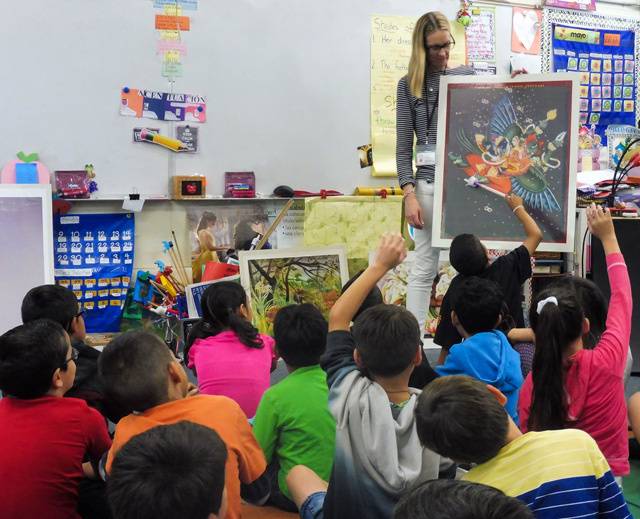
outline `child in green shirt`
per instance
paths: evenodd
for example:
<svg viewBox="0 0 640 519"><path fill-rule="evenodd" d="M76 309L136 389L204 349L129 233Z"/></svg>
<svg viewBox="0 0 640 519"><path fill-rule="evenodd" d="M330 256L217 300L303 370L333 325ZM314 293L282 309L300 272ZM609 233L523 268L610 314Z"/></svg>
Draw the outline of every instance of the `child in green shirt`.
<svg viewBox="0 0 640 519"><path fill-rule="evenodd" d="M318 309L309 304L287 306L279 310L274 321L274 336L278 355L282 357L289 372L287 377L264 393L256 413L254 423L254 433L265 455L272 480L272 491L268 503L286 511L298 512L285 480L290 469L296 465L304 465L310 468L325 480L329 479L334 455L335 433L335 422L328 408L328 389L325 372L320 368L319 359L326 349L327 323Z"/></svg>

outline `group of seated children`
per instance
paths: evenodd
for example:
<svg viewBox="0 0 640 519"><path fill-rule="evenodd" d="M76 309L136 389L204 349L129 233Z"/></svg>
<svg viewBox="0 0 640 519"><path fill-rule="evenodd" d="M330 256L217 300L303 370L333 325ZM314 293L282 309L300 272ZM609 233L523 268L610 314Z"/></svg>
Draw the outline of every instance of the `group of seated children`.
<svg viewBox="0 0 640 519"><path fill-rule="evenodd" d="M380 304L376 283L407 256L404 240L399 234L384 235L369 267L352 280L330 311L328 325L319 310L308 303L280 308L274 319L274 339L258 333L244 289L232 282L213 283L202 296L202 317L187 342L185 357L198 376L200 393L167 345L151 331L137 330L117 335L100 355L83 345L84 324L72 291L61 287L37 287L23 301L23 324L0 336L0 433L0 510L5 518L57 518L172 519L241 518L243 501L256 505L269 504L307 519L370 518L376 519L521 518L631 518L620 489L621 476L629 473L626 408L622 381L630 335L631 289L609 211L593 206L587 209L588 229L604 243L612 294L605 327L592 332L591 349L586 348L591 325L576 287L566 283L541 292L532 303L528 336L536 341L532 369L523 382L520 357L507 338L510 325L524 326L519 300L521 283L531 275L531 256L543 237L517 196L509 195L506 202L522 223L527 237L521 246L490 264L483 244L471 234L455 238L451 250L452 265L459 271L444 299L435 342L444 348L435 374L423 357L421 331L414 316L401 306ZM269 375L280 355L290 375L270 388ZM105 478L107 504L97 513L100 492L86 489ZM105 417L117 423L112 443ZM82 504L92 495L94 507ZM581 292L599 291L591 284Z"/></svg>

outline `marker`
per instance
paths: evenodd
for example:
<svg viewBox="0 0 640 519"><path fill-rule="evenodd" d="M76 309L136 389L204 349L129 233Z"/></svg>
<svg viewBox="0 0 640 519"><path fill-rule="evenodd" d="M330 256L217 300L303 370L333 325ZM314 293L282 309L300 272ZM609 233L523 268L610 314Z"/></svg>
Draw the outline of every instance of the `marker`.
<svg viewBox="0 0 640 519"><path fill-rule="evenodd" d="M155 143L168 148L174 151L185 150L187 149L187 146L179 140L166 137L158 134L148 129L145 128L141 130L140 135L141 139L151 142Z"/></svg>

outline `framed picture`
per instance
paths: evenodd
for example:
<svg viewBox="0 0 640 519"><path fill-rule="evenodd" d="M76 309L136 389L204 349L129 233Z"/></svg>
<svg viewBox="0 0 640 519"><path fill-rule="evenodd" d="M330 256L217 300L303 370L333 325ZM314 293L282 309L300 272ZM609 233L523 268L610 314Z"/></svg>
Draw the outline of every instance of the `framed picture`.
<svg viewBox="0 0 640 519"><path fill-rule="evenodd" d="M540 227L544 237L538 249L544 251L572 251L573 246L577 148L579 74L518 75L513 80L497 77L446 77L441 79L434 207L433 232L434 246L448 247L455 236L464 233L474 233L488 248L513 249L526 238L523 227L504 199L504 195L511 192L522 198L524 207Z"/></svg>
<svg viewBox="0 0 640 519"><path fill-rule="evenodd" d="M239 251L241 282L250 298L253 312L253 323L263 334L273 334L273 321L279 309L290 304L310 303L319 308L327 319L331 308L340 295L343 286L348 280L348 272L345 245L329 247L248 251Z"/></svg>
<svg viewBox="0 0 640 519"><path fill-rule="evenodd" d="M384 303L399 306L406 308L407 288L408 280L411 269L415 261L415 251L409 251L403 262L387 272L379 281L377 285L381 292ZM438 269L438 273L432 285L429 308L425 325L422 335L434 336L438 321L443 298L453 278L457 273L450 264L447 257L444 261L441 254ZM376 252L371 252L369 256L369 265L373 262Z"/></svg>

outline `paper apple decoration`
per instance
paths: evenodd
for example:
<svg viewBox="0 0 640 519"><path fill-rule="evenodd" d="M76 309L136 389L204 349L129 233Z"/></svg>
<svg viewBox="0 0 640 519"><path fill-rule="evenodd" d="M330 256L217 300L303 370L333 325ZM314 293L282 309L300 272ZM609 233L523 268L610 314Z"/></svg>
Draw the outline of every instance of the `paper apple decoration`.
<svg viewBox="0 0 640 519"><path fill-rule="evenodd" d="M197 192L197 185L192 183L188 184L187 183L186 189L189 195L195 195Z"/></svg>
<svg viewBox="0 0 640 519"><path fill-rule="evenodd" d="M50 172L43 164L37 161L38 155L37 153L33 153L27 156L22 151L17 154L20 160L15 160L5 164L0 173L0 181L4 184L16 184L16 164L35 164L37 169L37 183L42 184L46 184L50 183Z"/></svg>

